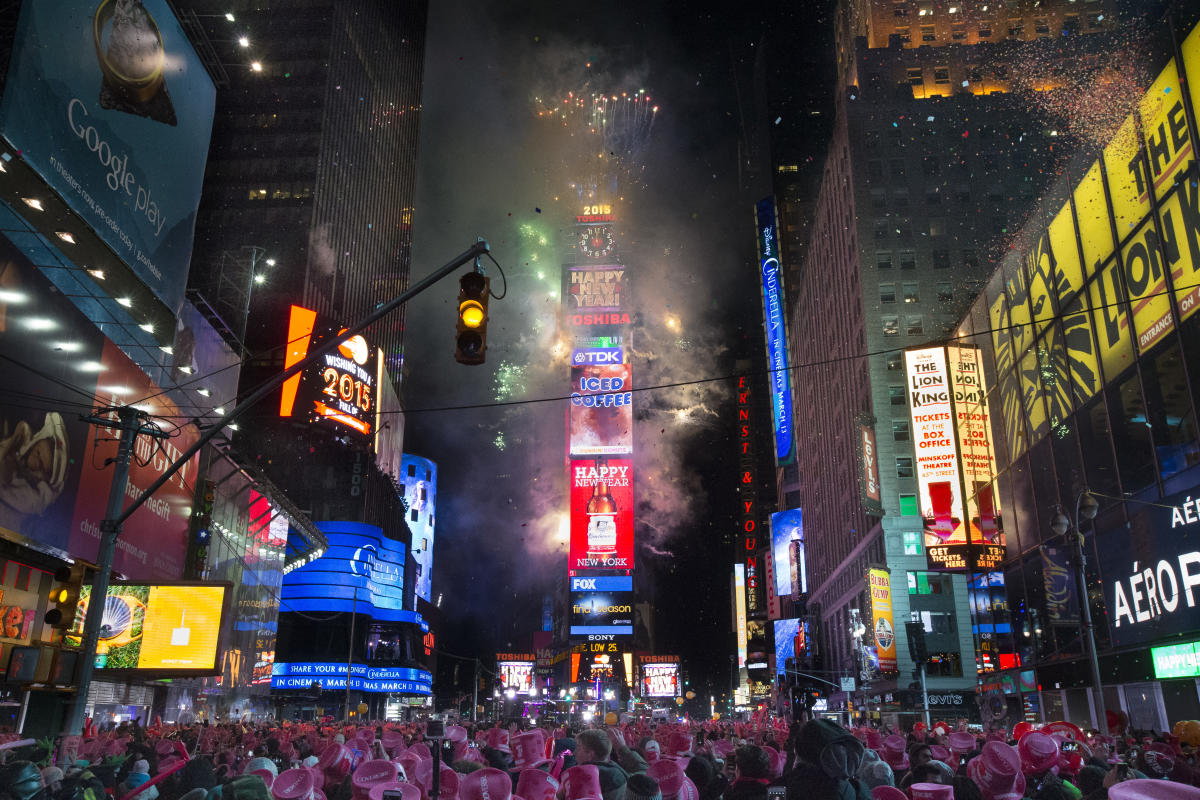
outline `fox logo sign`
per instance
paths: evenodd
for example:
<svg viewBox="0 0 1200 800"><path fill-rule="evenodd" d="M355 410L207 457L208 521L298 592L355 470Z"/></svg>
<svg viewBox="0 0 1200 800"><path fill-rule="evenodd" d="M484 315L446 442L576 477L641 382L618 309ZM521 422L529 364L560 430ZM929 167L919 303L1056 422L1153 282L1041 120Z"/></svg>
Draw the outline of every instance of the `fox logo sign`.
<svg viewBox="0 0 1200 800"><path fill-rule="evenodd" d="M633 591L632 576L604 576L602 577L571 577L570 582L570 590L574 592L589 591Z"/></svg>

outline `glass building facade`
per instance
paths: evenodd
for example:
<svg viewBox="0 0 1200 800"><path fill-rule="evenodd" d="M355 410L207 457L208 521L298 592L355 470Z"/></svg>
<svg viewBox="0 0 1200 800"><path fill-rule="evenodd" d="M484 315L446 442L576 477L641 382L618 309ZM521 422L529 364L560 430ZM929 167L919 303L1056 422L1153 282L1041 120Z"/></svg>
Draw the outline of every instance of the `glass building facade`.
<svg viewBox="0 0 1200 800"><path fill-rule="evenodd" d="M988 389L986 409L997 468L993 492L1008 544L1002 570L1020 667L982 686L1024 696L1026 712L1050 720L1066 718L1081 724L1096 718L1097 705L1090 692L1070 550L1050 529L1060 506L1074 526L1077 500L1086 489L1100 502L1094 521L1078 521L1085 538L1087 601L1093 610L1106 709L1124 711L1134 727L1160 730L1200 714L1195 669L1167 670L1155 647L1187 644L1200 636L1200 616L1192 590L1200 569L1200 530L1193 502L1200 497L1200 449L1196 405L1200 390L1200 179L1193 148L1200 95L1200 28L1162 29L1144 43L1162 67L1134 111L1102 147L1073 161L1020 233L958 329L957 341L978 347Z"/></svg>

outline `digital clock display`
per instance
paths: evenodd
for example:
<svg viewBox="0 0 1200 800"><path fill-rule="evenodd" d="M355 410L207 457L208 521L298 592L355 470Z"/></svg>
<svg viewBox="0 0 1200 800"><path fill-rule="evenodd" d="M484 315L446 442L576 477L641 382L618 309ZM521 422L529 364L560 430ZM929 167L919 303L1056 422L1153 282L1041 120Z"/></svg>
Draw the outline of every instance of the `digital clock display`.
<svg viewBox="0 0 1200 800"><path fill-rule="evenodd" d="M374 432L375 404L374 390L377 379L377 366L372 349L360 333L343 339L333 351L327 353L309 365L298 375L288 379L283 386L280 415L286 417L303 417L314 423L330 424L368 438ZM343 335L346 329L330 321L319 318L315 311L292 305L289 320L285 368L299 362L314 348L329 337Z"/></svg>

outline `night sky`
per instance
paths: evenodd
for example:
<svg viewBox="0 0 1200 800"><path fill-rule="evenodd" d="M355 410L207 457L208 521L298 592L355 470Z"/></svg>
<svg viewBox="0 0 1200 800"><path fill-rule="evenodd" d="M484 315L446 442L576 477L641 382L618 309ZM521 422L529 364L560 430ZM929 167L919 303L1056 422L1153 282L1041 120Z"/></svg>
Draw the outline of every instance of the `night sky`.
<svg viewBox="0 0 1200 800"><path fill-rule="evenodd" d="M439 646L448 652L486 656L539 628L543 595L565 596L566 551L557 535L566 506L563 396L569 389L567 360L554 357L559 258L552 256L560 223L575 205L562 194L569 177L561 157L562 131L536 116L539 102L575 91L646 90L660 106L639 168L627 186L624 222L639 255L630 265L635 322L634 386L653 386L731 375L735 355L761 345L761 301L756 276L751 194L738 188L741 113L752 113L751 69L757 50L768 46L778 73L797 76L771 109L800 150L822 158L825 119L808 111L832 108L832 35L827 14L810 10L758 14L742 5L704 6L671 3L655 12L638 3L608 3L588 11L549 2L526 3L521 10L468 0L430 4L412 280L417 280L483 235L510 279L506 299L491 301L487 365L467 368L452 361L455 283L449 279L413 302L408 310L405 366L406 450L440 462L439 508L433 589L450 621ZM729 686L731 550L723 541L736 523L732 394L727 380L636 393L637 564L655 601L658 652L680 654L694 688L719 692ZM503 288L497 269L485 262L497 293Z"/></svg>

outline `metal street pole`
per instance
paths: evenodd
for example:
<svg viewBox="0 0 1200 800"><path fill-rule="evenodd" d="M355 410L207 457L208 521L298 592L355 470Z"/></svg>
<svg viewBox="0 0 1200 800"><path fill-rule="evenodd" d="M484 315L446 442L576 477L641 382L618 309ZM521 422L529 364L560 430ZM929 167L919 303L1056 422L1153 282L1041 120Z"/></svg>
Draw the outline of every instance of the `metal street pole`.
<svg viewBox="0 0 1200 800"><path fill-rule="evenodd" d="M926 730L931 730L931 721L930 714L926 681L926 664L923 662L920 666L921 685L923 700L924 721L926 726Z"/></svg>
<svg viewBox="0 0 1200 800"><path fill-rule="evenodd" d="M474 661L473 702L471 714L472 722L477 722L478 697L479 677L480 668L479 659L475 657Z"/></svg>
<svg viewBox="0 0 1200 800"><path fill-rule="evenodd" d="M1095 726L1103 736L1108 734L1106 711L1091 611L1086 582L1085 567L1086 563L1083 545L1084 537L1079 528L1081 505L1086 496L1088 503L1082 509L1089 520L1095 517L1099 507L1098 503L1086 488L1077 496L1074 520L1067 520L1060 505L1051 526L1052 531L1061 536L1070 536L1072 551L1072 560L1077 593L1079 600L1082 631L1088 655L1096 716ZM1073 529L1069 529L1073 521Z"/></svg>
<svg viewBox="0 0 1200 800"><path fill-rule="evenodd" d="M137 434L166 435L154 428L144 428L139 424L129 431L128 415L143 414L130 406L116 410L123 423L122 438L105 518L101 523L101 539L98 560L99 571L92 585L92 597L106 597L112 562L123 523L207 444L257 403L279 388L285 381L336 348L343 341L364 330L463 265L489 252L490 246L482 238L469 248L399 295L380 305L370 314L344 331L342 335L329 337L314 348L302 359L263 383L211 426L122 511L121 506L127 487L130 455ZM80 677L76 700L67 728L69 735L81 735L88 688L94 664L101 614L86 617L83 643L80 653ZM124 441L127 434L130 438L127 446Z"/></svg>
<svg viewBox="0 0 1200 800"><path fill-rule="evenodd" d="M117 411L121 432L104 520L101 524L101 537L97 573L92 583L84 625L77 691L67 730L68 734L78 735L82 733L88 695L95 664L95 658L115 551L115 544L120 532L120 524L114 521L121 512L126 490L133 449L139 432L162 437L167 434L143 424L147 414L132 407L120 407ZM94 424L110 425L112 421L93 416L88 420Z"/></svg>

